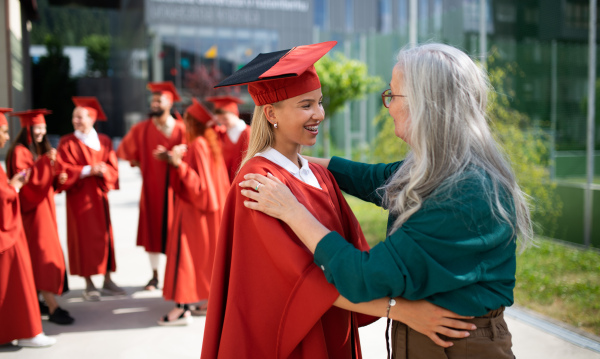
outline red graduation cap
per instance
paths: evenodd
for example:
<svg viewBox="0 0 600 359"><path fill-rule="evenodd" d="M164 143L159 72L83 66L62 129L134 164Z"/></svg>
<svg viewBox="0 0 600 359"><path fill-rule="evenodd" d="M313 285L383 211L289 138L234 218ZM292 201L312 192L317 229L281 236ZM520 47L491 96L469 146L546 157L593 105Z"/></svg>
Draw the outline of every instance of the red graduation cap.
<svg viewBox="0 0 600 359"><path fill-rule="evenodd" d="M14 110L11 108L0 108L0 126L4 126L9 124L8 123L5 113L8 113Z"/></svg>
<svg viewBox="0 0 600 359"><path fill-rule="evenodd" d="M207 123L212 117L210 112L201 104L194 98L192 98L192 105L189 106L186 110L187 113L191 115L194 119L202 123Z"/></svg>
<svg viewBox="0 0 600 359"><path fill-rule="evenodd" d="M213 103L216 110L220 110L232 113L239 117L239 111L238 104L245 103L241 99L231 96L214 96L205 98L205 100Z"/></svg>
<svg viewBox="0 0 600 359"><path fill-rule="evenodd" d="M250 62L217 85L215 88L248 84L248 90L254 102L258 106L277 102L315 90L321 87L318 76L313 64L322 57L337 44L336 40L320 43L295 47L289 50L285 50L264 54L260 54Z"/></svg>
<svg viewBox="0 0 600 359"><path fill-rule="evenodd" d="M34 109L25 111L12 113L11 116L15 116L20 118L21 125L23 128L28 127L39 124L46 124L44 115L51 114L52 112L46 109Z"/></svg>
<svg viewBox="0 0 600 359"><path fill-rule="evenodd" d="M147 88L153 93L159 93L162 95L166 95L172 103L178 102L182 101L174 85L170 80L165 82L152 82L148 83Z"/></svg>
<svg viewBox="0 0 600 359"><path fill-rule="evenodd" d="M51 114L52 112L48 110L44 109L34 109L26 111L12 113L11 116L15 116L20 118L21 128L27 129L27 133L28 137L27 138L29 144L32 140L30 130L29 130L31 126L39 124L46 124L44 115Z"/></svg>
<svg viewBox="0 0 600 359"><path fill-rule="evenodd" d="M93 120L106 121L107 118L99 102L96 97L79 97L75 96L77 97L72 97L72 100L76 107L80 107L85 108L88 112L88 116L92 118Z"/></svg>

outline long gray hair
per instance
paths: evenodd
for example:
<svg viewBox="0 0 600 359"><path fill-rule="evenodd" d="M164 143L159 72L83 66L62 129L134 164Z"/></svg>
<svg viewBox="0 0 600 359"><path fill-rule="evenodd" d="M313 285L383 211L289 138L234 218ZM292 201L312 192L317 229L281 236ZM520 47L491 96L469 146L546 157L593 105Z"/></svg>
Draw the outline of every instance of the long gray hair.
<svg viewBox="0 0 600 359"><path fill-rule="evenodd" d="M407 156L404 163L383 188L385 207L398 216L391 229L392 234L412 215L421 208L423 202L435 189L456 184L473 164L483 171L476 171L481 177L488 176L492 184L488 193L483 194L488 200L495 216L511 225L525 247L533 236L527 196L520 189L507 159L492 135L486 119L487 96L490 86L486 73L461 51L448 45L431 43L400 51L395 70L403 75L404 87L400 89L405 96L403 105L408 107L408 114L406 139L411 146L411 151ZM514 202L508 204L502 201L502 193Z"/></svg>

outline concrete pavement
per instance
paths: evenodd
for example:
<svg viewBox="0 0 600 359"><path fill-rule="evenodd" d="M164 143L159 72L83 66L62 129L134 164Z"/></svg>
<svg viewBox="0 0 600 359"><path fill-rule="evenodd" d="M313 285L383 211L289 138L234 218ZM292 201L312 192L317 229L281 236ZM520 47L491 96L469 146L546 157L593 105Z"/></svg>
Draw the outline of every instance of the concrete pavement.
<svg viewBox="0 0 600 359"><path fill-rule="evenodd" d="M135 246L138 212L138 205L141 182L138 170L130 168L125 162L120 162L121 190L110 192L111 215L115 237L117 270L112 279L127 291L127 295L120 297L102 297L101 302L86 302L80 297L85 284L81 277L68 277L71 291L59 299L61 307L69 311L76 320L72 326L60 326L43 320L44 332L57 339L58 343L52 347L38 349L14 347L0 347L0 359L18 358L22 359L37 358L52 359L63 358L200 358L205 317L195 317L192 325L185 327L160 327L155 322L172 308L173 303L164 301L160 291L147 292L142 290L150 275L148 259L142 248ZM517 358L564 359L600 359L600 341L597 337L583 336L524 311L512 308L507 313L507 321L513 336L513 349ZM380 320L370 326L360 329L364 359L386 357L384 332L386 321ZM57 212L61 241L66 249L65 197L61 194L56 196ZM102 276L94 276L96 286L102 286ZM160 268L164 269L164 259Z"/></svg>

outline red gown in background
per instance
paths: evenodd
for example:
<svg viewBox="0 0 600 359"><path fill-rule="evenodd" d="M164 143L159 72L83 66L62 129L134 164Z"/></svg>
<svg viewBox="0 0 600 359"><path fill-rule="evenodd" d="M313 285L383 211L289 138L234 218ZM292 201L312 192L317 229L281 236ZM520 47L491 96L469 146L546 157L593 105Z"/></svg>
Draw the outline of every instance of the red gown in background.
<svg viewBox="0 0 600 359"><path fill-rule="evenodd" d="M156 160L151 153L159 144L170 150L173 146L183 143L185 127L182 121L175 121L175 126L169 138L157 129L150 119L134 125L121 142L117 151L117 156L128 161L138 161L143 179L139 208L140 208L137 239L137 245L144 247L147 252L160 252L165 253L167 237L170 232L173 214L174 197L172 189L168 181L169 175L167 162Z"/></svg>
<svg viewBox="0 0 600 359"><path fill-rule="evenodd" d="M217 131L222 148L223 157L227 168L230 181L233 181L248 148L251 131L251 127L247 126L241 134L236 143L233 143L229 137L226 131L221 129Z"/></svg>
<svg viewBox="0 0 600 359"><path fill-rule="evenodd" d="M41 318L29 252L21 218L18 194L14 188L8 185L8 178L0 165L0 324L0 345L16 339L31 338L42 332Z"/></svg>
<svg viewBox="0 0 600 359"><path fill-rule="evenodd" d="M228 195L223 215L212 278L201 359L222 358L286 358L299 359L361 358L357 325L375 320L332 306L339 295L335 287L327 282L321 269L314 264L312 254L285 223L259 212L247 208L242 204L247 198L241 195L239 186L233 185ZM238 183L246 173L273 174L288 186L297 199L324 225L331 230L336 231L358 248L366 251L368 247L359 225L330 173L321 166L309 164L323 189L318 189L299 180L283 168L262 157L254 157L243 167L233 183Z"/></svg>
<svg viewBox="0 0 600 359"><path fill-rule="evenodd" d="M117 269L114 252L114 242L108 202L108 191L119 188L118 181L118 161L109 136L98 134L101 147L99 151L89 148L72 134L62 136L59 144L57 159L62 169L68 176L67 182L59 186L58 191L66 191L67 233L69 268L71 274L85 277L97 274L104 274L108 271L113 272ZM81 171L86 164L92 166L101 162L106 163L107 169L103 177L91 176L80 178Z"/></svg>
<svg viewBox="0 0 600 359"><path fill-rule="evenodd" d="M167 260L165 272L165 283L163 289L163 297L168 300L173 300L177 303L193 303L208 298L214 257L224 203L230 186L226 168L222 158L214 158L207 142L204 137L198 137L188 146L188 150L181 164L178 168L171 167L171 175L170 182L176 195L176 202L172 228L167 245Z"/></svg>
<svg viewBox="0 0 600 359"><path fill-rule="evenodd" d="M14 148L12 161L6 161L11 163L11 168L8 168L8 176L11 177L20 171L31 168L31 174L29 180L21 189L19 193L23 225L28 242L36 288L40 290L51 292L58 295L62 294L64 288L65 274L65 261L58 234L54 197L55 193L53 185L54 181L54 174L53 165L48 157L44 155L40 156L35 161L29 149L22 145L18 145Z"/></svg>

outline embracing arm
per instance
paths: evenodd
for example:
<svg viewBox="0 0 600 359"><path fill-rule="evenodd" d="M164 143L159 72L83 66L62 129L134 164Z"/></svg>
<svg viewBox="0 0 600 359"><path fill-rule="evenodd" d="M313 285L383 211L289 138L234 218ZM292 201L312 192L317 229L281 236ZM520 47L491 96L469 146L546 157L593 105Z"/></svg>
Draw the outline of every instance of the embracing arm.
<svg viewBox="0 0 600 359"><path fill-rule="evenodd" d="M412 301L399 297L395 298L396 304L390 307L389 318L402 322L418 332L427 336L438 345L446 348L452 346L452 342L442 340L437 334L441 334L453 338L464 338L470 335L467 330L475 330L476 326L472 323L463 321L458 319L468 319L473 318L468 316L461 316L443 308L430 303L424 300ZM340 295L333 305L340 308L355 312L383 318L387 317L387 309L389 305L389 298L384 298L373 300L369 302L353 303Z"/></svg>

